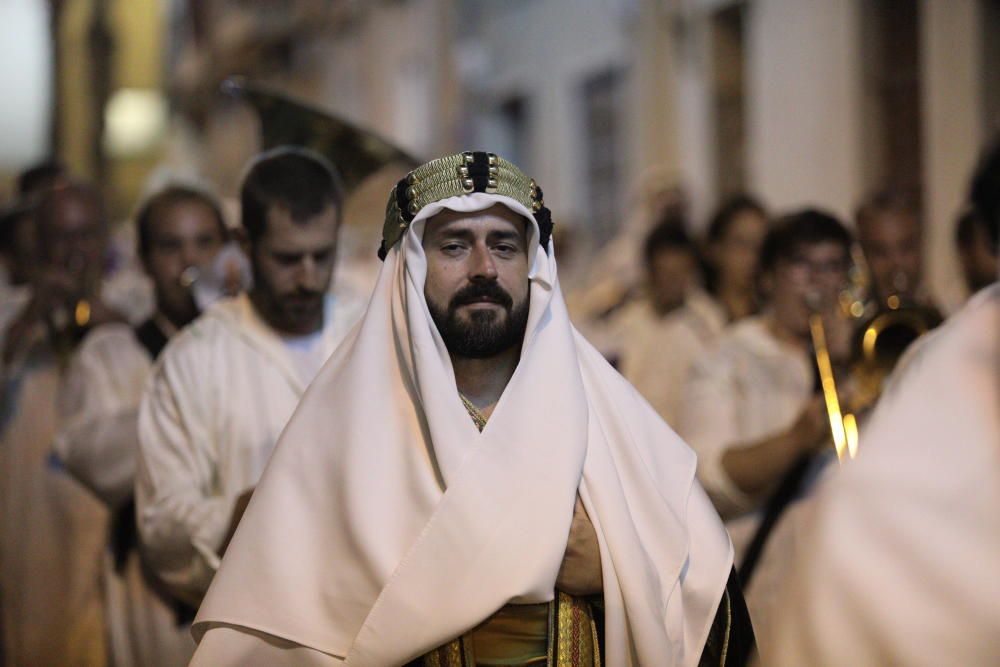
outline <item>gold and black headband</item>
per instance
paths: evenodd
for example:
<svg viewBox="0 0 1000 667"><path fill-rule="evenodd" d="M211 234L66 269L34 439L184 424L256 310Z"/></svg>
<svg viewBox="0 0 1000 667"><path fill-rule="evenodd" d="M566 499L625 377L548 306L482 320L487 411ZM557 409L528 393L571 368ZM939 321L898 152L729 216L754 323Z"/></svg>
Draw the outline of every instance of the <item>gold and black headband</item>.
<svg viewBox="0 0 1000 667"><path fill-rule="evenodd" d="M378 255L383 261L388 251L403 235L416 215L427 205L448 198L477 192L504 195L520 203L534 214L539 226L540 242L543 248L547 248L553 225L550 212L544 205L542 190L515 165L492 153L480 152L464 152L431 161L413 170L397 183L391 192L387 204L382 243Z"/></svg>

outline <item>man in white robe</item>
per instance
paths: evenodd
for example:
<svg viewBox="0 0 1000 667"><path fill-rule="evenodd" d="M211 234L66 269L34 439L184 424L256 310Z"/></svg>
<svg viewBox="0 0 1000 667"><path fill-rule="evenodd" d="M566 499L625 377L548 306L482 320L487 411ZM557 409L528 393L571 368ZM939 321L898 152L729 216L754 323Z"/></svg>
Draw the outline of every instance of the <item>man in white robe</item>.
<svg viewBox="0 0 1000 667"><path fill-rule="evenodd" d="M832 453L827 416L818 389L809 328L810 300L837 308L836 296L846 277L850 237L842 225L831 216L810 209L781 218L765 239L761 263L768 302L762 315L745 319L728 329L710 354L696 363L687 382L684 407L678 431L699 455L698 475L726 523L741 566L761 555L752 544L761 524L765 504L788 476L807 469L811 457L820 452L819 464ZM850 338L848 323L835 312L824 313L831 356L846 361ZM745 580L748 606L756 629L761 621L758 602L767 595L766 585L757 586L757 577ZM768 569L763 561L757 569Z"/></svg>
<svg viewBox="0 0 1000 667"><path fill-rule="evenodd" d="M110 323L91 330L71 360L60 394L60 430L53 447L66 468L107 506L113 518L103 574L110 663L113 667L166 667L186 665L194 651L188 623L183 622L178 603L165 594L141 560L136 541L134 491L138 433L138 407L155 359L173 334L199 314L189 282L193 270L204 269L223 246L228 234L220 209L211 196L188 187L171 186L147 199L136 216L139 255L155 287L157 310L151 319L135 329L123 323Z"/></svg>
<svg viewBox="0 0 1000 667"><path fill-rule="evenodd" d="M643 253L647 271L647 296L629 303L616 319L619 369L668 424L676 428L686 380L693 363L707 352L724 329L725 317L720 307L696 285L698 271L696 250L678 220L667 219L647 236Z"/></svg>
<svg viewBox="0 0 1000 667"><path fill-rule="evenodd" d="M696 665L706 654L714 665L744 660L752 644L739 596L726 587L732 563L730 542L694 475L694 455L570 323L557 278L550 219L537 186L514 166L490 153L464 153L435 160L411 172L390 194L382 250L385 261L365 316L313 384L282 437L195 622L195 634L202 637L193 665L457 665L461 664ZM502 630L510 624L541 640L528 649Z"/></svg>
<svg viewBox="0 0 1000 667"><path fill-rule="evenodd" d="M307 151L286 148L263 154L250 168L241 188L241 219L255 282L249 293L218 302L171 341L158 362L140 408L139 423L140 452L136 483L137 514L141 544L152 568L174 594L196 606L211 581L222 554L279 435L311 380L359 315L358 305L338 302L327 292L333 269L341 199L337 180L323 159Z"/></svg>
<svg viewBox="0 0 1000 667"><path fill-rule="evenodd" d="M100 570L107 528L107 512L66 470L51 452L57 420L56 399L68 355L87 329L118 317L103 301L101 290L108 231L99 195L94 189L78 184L66 184L42 194L33 210L33 223L38 225L39 259L28 296L0 334L0 376L2 392L0 403L0 606L2 618L4 657L6 665L58 665L104 664L106 654Z"/></svg>

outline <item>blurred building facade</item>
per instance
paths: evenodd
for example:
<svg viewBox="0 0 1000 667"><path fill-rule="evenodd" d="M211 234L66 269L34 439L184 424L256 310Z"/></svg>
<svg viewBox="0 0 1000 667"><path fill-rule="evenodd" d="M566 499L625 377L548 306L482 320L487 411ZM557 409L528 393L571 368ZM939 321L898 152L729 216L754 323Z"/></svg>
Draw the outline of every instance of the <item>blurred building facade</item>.
<svg viewBox="0 0 1000 667"><path fill-rule="evenodd" d="M941 303L952 307L963 298L952 241L953 219L964 201L966 182L981 147L1000 126L1000 30L1000 1L982 0L507 0L9 0L3 10L51 27L49 43L43 30L15 34L17 47L53 67L12 84L46 116L49 98L57 101L51 138L0 156L0 169L9 174L50 150L50 144L76 171L102 179L119 213L126 212L155 170L203 175L232 195L244 160L256 150L254 117L214 93L226 75L244 74L315 103L396 142L421 158L470 147L488 148L512 158L540 181L558 220L587 232L597 246L614 237L657 188L682 188L696 228L722 196L742 189L757 193L776 211L807 204L823 206L848 219L864 194L889 185L909 192L923 205L931 286Z"/></svg>

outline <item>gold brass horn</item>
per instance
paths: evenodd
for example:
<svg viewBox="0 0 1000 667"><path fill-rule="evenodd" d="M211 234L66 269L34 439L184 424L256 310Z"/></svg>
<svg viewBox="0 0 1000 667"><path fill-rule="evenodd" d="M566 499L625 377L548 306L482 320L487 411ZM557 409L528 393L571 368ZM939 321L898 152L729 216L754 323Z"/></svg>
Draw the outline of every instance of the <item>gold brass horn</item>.
<svg viewBox="0 0 1000 667"><path fill-rule="evenodd" d="M936 309L913 302L895 293L881 300L875 295L869 271L859 247L855 246L852 252L852 284L842 295L841 302L858 323L855 330L851 371L854 393L854 406L858 409L870 408L880 396L885 379L889 376L906 349L918 338L941 323L942 318Z"/></svg>

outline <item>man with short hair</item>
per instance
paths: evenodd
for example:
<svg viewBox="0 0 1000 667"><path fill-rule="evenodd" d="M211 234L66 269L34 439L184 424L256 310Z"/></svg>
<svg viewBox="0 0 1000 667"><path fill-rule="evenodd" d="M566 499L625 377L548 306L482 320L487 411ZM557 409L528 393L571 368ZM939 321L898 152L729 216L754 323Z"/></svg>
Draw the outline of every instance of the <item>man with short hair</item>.
<svg viewBox="0 0 1000 667"><path fill-rule="evenodd" d="M761 260L762 284L767 300L761 315L739 321L722 335L713 351L694 365L685 390L685 401L678 431L699 455L698 475L726 523L742 567L741 575L747 575L747 557L757 558L749 549L760 526L764 507L786 476L829 444L829 427L816 373L810 330L810 317L816 310L823 314L828 344L834 363L848 361L851 336L849 323L839 313L838 294L846 279L851 238L843 225L831 215L815 210L803 210L780 219L764 240ZM755 606L755 583L745 579L748 603L756 627L760 622Z"/></svg>
<svg viewBox="0 0 1000 667"><path fill-rule="evenodd" d="M134 493L140 399L154 362L171 336L195 318L198 312L186 274L193 269L204 269L225 243L228 234L218 203L207 193L184 186L171 186L147 199L136 216L139 255L156 291L156 310L150 319L134 329L125 323L109 323L90 331L73 357L60 393L61 428L53 448L67 469L106 505L113 517L103 572L110 664L114 667L183 665L194 652L187 625L178 621L178 608L144 567L137 550Z"/></svg>
<svg viewBox="0 0 1000 667"><path fill-rule="evenodd" d="M327 291L332 275L342 203L338 181L328 163L313 152L285 147L259 155L248 171L241 188L243 241L253 269L254 284L249 293L218 302L170 342L157 365L139 411L140 454L135 488L140 538L149 563L174 594L196 606L212 579L223 552L277 439L310 381L358 316L358 304L335 302Z"/></svg>
<svg viewBox="0 0 1000 667"><path fill-rule="evenodd" d="M742 664L753 642L738 590L728 587L732 548L711 505L694 479L695 457L642 399L572 327L559 289L549 215L538 187L515 166L492 154L476 152L448 156L414 169L390 194L380 254L385 261L365 316L316 380L282 437L193 627L202 640L192 665L575 665L651 665Z"/></svg>
<svg viewBox="0 0 1000 667"><path fill-rule="evenodd" d="M1000 289L994 264L994 282L980 290L939 328L916 341L901 361L860 434L860 454L835 475L829 475L789 521L792 549L773 603L774 622L766 630L766 644L762 642L762 663L779 667L861 665L905 665L909 667L1000 664L1000 559L1000 371ZM990 246L997 248L1000 237L1000 142L986 152L973 179L970 198Z"/></svg>
<svg viewBox="0 0 1000 667"><path fill-rule="evenodd" d="M857 237L870 272L872 295L880 308L885 308L890 296L899 299L898 305L933 307L932 301L927 293L923 278L923 242L922 227L917 211L908 199L895 191L878 192L862 203L855 216Z"/></svg>

